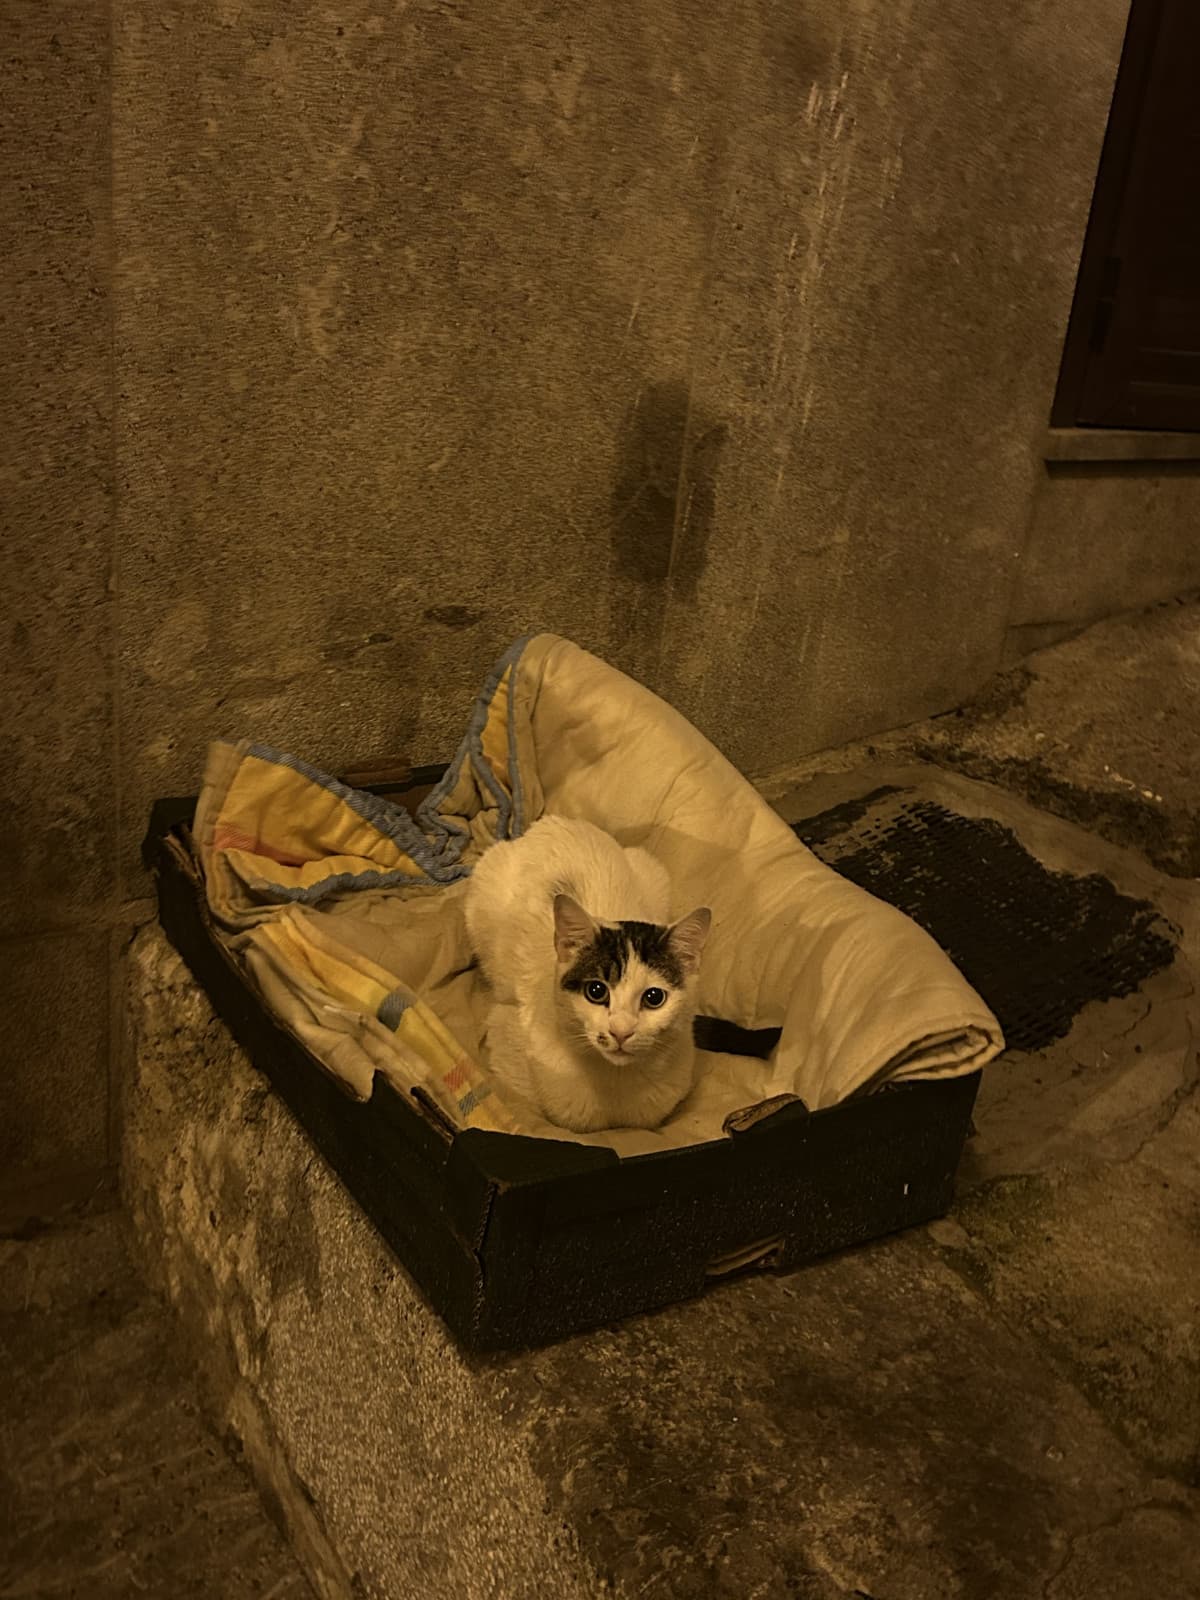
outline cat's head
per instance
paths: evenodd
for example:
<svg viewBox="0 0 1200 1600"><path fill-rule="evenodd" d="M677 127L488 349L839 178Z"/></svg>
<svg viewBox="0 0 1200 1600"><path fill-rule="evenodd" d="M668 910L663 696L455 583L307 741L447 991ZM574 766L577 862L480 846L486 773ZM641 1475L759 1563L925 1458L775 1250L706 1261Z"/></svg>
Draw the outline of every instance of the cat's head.
<svg viewBox="0 0 1200 1600"><path fill-rule="evenodd" d="M694 988L701 955L711 924L711 911L701 907L670 926L634 921L598 923L570 895L558 894L553 904L560 1014L571 1036L617 1066L644 1057L686 1026L690 1030L694 1007Z"/></svg>

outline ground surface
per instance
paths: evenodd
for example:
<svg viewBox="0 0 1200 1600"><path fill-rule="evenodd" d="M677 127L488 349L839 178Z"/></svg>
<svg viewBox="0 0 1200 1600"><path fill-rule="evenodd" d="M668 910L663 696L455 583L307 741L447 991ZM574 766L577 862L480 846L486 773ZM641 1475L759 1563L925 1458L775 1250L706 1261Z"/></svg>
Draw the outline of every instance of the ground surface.
<svg viewBox="0 0 1200 1600"><path fill-rule="evenodd" d="M1200 877L1200 599L1188 599L1113 618L996 676L976 699L959 710L865 741L818 754L768 776L760 785L769 798L787 794L812 775L856 768L867 762L913 756L1003 787L1051 813L1081 824L1104 838L1139 850L1164 873Z"/></svg>
<svg viewBox="0 0 1200 1600"><path fill-rule="evenodd" d="M143 1229L150 1215L203 1222L184 1253L153 1240L201 1363L211 1342L227 1390L275 1430L258 1459L283 1459L299 1490L272 1485L327 1593L404 1600L417 1593L514 1600L541 1594L748 1600L1186 1600L1200 1592L1200 1123L1190 970L1182 961L1134 995L1091 1008L1052 1053L1013 1059L988 1076L954 1211L945 1220L787 1276L739 1280L703 1299L531 1354L472 1364L459 1358L391 1258L274 1103L239 1063L163 945L141 951L160 1009L144 1051L188 1049L246 1102L230 1139L201 1087L172 1084L143 1117ZM234 1464L196 1417L196 1391L168 1356L168 1320L134 1278L115 1217L91 1218L1 1246L0 1295L6 1378L1 1596L302 1595L303 1582ZM764 786L784 811L863 766L935 761L1094 831L1097 868L1154 888L1118 847L1133 847L1173 878L1183 913L1200 858L1200 607L1173 605L1103 625L1005 675L973 707L853 749L819 755Z"/></svg>
<svg viewBox="0 0 1200 1600"><path fill-rule="evenodd" d="M201 1415L196 1383L171 1350L172 1324L133 1267L124 1238L124 1220L112 1211L98 1216L67 1216L26 1239L0 1239L0 1356L3 1366L0 1436L0 1593L4 1600L128 1600L190 1596L200 1600L299 1600L311 1592L280 1534L265 1515L250 1476L227 1453Z"/></svg>

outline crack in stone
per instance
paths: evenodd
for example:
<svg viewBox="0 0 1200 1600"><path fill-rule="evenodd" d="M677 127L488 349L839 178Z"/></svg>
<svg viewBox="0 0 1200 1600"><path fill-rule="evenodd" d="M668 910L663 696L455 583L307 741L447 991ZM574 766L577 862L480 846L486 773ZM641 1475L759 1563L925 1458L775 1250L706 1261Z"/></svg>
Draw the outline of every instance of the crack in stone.
<svg viewBox="0 0 1200 1600"><path fill-rule="evenodd" d="M1052 1589L1057 1586L1078 1554L1083 1543L1115 1529L1131 1518L1147 1510L1158 1510L1182 1517L1189 1514L1186 1509L1163 1499L1159 1496L1153 1495L1130 1506L1124 1507L1113 1515L1089 1528L1082 1529L1069 1537L1066 1552L1058 1567L1043 1581L1042 1600L1053 1600Z"/></svg>
<svg viewBox="0 0 1200 1600"><path fill-rule="evenodd" d="M1112 1164L1123 1166L1139 1158L1150 1143L1168 1128L1183 1105L1197 1092L1198 1081L1195 1069L1197 1062L1195 1051L1195 1029L1190 1011L1185 1004L1184 1017L1188 1033L1188 1041L1184 1054L1185 1073L1192 1067L1190 1075L1173 1091L1160 1109L1153 1126L1130 1154ZM1195 997L1196 989L1193 984L1183 998L1188 1003Z"/></svg>

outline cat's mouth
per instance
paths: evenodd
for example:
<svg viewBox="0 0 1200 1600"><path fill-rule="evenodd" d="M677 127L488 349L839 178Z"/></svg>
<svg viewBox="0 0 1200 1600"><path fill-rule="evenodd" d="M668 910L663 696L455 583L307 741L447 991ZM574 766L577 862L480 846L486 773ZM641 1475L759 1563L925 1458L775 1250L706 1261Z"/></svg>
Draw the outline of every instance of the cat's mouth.
<svg viewBox="0 0 1200 1600"><path fill-rule="evenodd" d="M600 1054L609 1060L622 1061L628 1061L633 1059L637 1053L636 1048L612 1042L603 1043L596 1041L596 1047Z"/></svg>

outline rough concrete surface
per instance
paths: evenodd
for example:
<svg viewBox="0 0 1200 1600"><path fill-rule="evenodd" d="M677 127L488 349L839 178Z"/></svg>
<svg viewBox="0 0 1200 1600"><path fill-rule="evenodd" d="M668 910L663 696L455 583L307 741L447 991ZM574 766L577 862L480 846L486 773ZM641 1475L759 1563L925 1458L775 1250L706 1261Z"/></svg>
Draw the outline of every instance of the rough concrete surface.
<svg viewBox="0 0 1200 1600"><path fill-rule="evenodd" d="M0 1187L60 1180L89 1186L110 1158L107 1118L110 955L103 926L117 899L117 825L111 573L112 428L109 27L108 0L18 0L3 7L0 54L0 592L5 597L0 627L0 1033Z"/></svg>
<svg viewBox="0 0 1200 1600"><path fill-rule="evenodd" d="M774 801L781 815L791 823L887 786L909 791L962 817L997 820L1044 871L1102 885L1132 912L1148 916L1142 937L1155 942L1157 952L1130 993L1113 993L1112 976L1118 960L1096 923L1102 914L1097 901L1078 902L1049 933L1063 940L1074 918L1084 919L1098 979L1090 1000L1065 1018L1056 1015L1044 1044L1020 1047L1010 1022L1008 1048L985 1072L977 1102L977 1132L966 1148L961 1175L971 1186L1068 1167L1075 1169L1103 1167L1132 1159L1170 1120L1200 1081L1195 1032L1196 971L1200 966L1200 890L1189 880L1173 880L1152 869L1137 852L1109 844L991 786L921 762L899 767L878 759L865 767L812 779ZM1021 966L1037 943L1015 948L995 993L980 973L968 973L997 1008L1022 1007ZM1014 925L1045 915L1048 888ZM1031 982L1026 986L1031 1005L1045 1007L1047 995ZM1014 889L1010 875L1006 892L1038 893L1037 882Z"/></svg>
<svg viewBox="0 0 1200 1600"><path fill-rule="evenodd" d="M294 1526L305 1566L324 1595L529 1597L542 1594L900 1600L1191 1595L1200 1583L1200 1316L1200 1222L1193 1160L1199 1065L1190 1026L1200 895L1138 858L953 773L940 779L959 805L1008 818L1037 857L1056 870L1104 872L1122 892L1152 894L1180 933L1176 962L1128 1000L1090 1004L1066 1037L987 1076L955 1213L943 1221L782 1278L743 1279L697 1301L533 1353L467 1361L219 1025L157 930L145 930L132 951L125 1186L145 1261L174 1303L214 1386L214 1401ZM890 775L881 767L857 776L867 786Z"/></svg>
<svg viewBox="0 0 1200 1600"><path fill-rule="evenodd" d="M1163 872L1190 878L1200 874L1200 601L1194 594L1112 618L1040 652L990 680L978 696L950 713L805 758L760 779L761 790L770 800L793 794L807 781L869 762L917 757L1008 789L1045 810L1140 851Z"/></svg>
<svg viewBox="0 0 1200 1600"><path fill-rule="evenodd" d="M1152 1503L1168 1514L1149 1537L1126 1543L1113 1562L1113 1581L1142 1581L1145 1596L1190 1592L1200 1577L1197 1497L1170 1479L1158 1480L1138 1464L1020 1328L1000 1316L918 1238L872 1247L789 1279L747 1281L688 1306L512 1363L508 1394L514 1419L533 1416L531 1448L594 1569L624 1595L830 1598L863 1593L882 1600L974 1599L1072 1593L1076 1553L1102 1529Z"/></svg>
<svg viewBox="0 0 1200 1600"><path fill-rule="evenodd" d="M1045 469L1036 497L1013 592L1005 650L1010 661L1101 618L1141 608L1195 587L1200 564L1200 462L1058 465Z"/></svg>
<svg viewBox="0 0 1200 1600"><path fill-rule="evenodd" d="M192 1596L199 1600L303 1600L311 1591L275 1527L267 1519L249 1475L229 1458L202 1419L195 1383L173 1356L171 1322L131 1264L122 1219L111 1213L0 1241L0 1354L4 1373L0 1420L0 1593L7 1600L122 1600Z"/></svg>
<svg viewBox="0 0 1200 1600"><path fill-rule="evenodd" d="M0 1067L4 1112L0 1122L0 1192L54 1171L94 1172L109 1162L107 1060L110 1026L109 987L109 934L103 927L42 935L0 943L1 986L16 1021L0 1030Z"/></svg>
<svg viewBox="0 0 1200 1600"><path fill-rule="evenodd" d="M319 1593L327 1597L435 1595L521 1600L547 1594L584 1598L593 1592L583 1580L571 1534L546 1514L545 1489L514 1430L492 1409L439 1321L419 1301L400 1268L260 1078L249 1069L157 929L143 932L130 958L134 1028L126 1100L124 1190L149 1274L180 1312L183 1333L203 1371L220 1421L240 1436L248 1459L289 1523L294 1544ZM163 1073L163 1050L179 1057L183 1070Z"/></svg>
<svg viewBox="0 0 1200 1600"><path fill-rule="evenodd" d="M0 630L0 857L0 935L60 927L91 917L114 891L115 772L113 760L111 614L109 599L112 392L110 302L108 5L97 0L20 0L5 7L0 65L0 508L0 587L6 600Z"/></svg>

